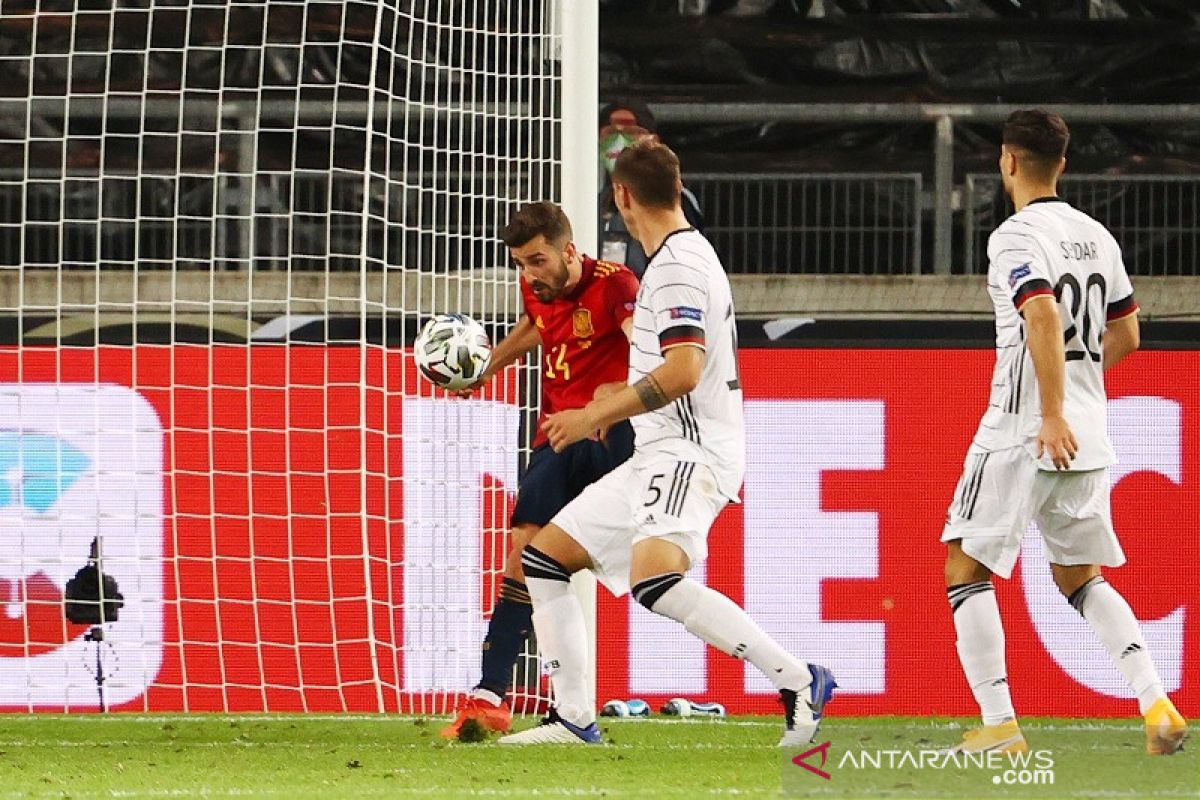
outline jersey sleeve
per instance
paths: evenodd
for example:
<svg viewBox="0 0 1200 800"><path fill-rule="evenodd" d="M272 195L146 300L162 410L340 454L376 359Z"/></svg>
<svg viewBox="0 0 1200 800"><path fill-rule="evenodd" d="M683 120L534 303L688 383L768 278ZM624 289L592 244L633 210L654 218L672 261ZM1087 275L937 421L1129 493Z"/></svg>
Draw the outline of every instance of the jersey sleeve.
<svg viewBox="0 0 1200 800"><path fill-rule="evenodd" d="M1027 234L999 229L989 237L988 249L991 277L1007 288L1015 307L1019 312L1027 301L1035 297L1045 295L1053 296L1054 292L1045 258L1035 240Z"/></svg>
<svg viewBox="0 0 1200 800"><path fill-rule="evenodd" d="M1111 322L1137 312L1139 308L1134 297L1133 288L1123 261L1119 245L1114 240L1113 245L1115 256L1115 267L1113 275L1113 284L1106 310L1106 320Z"/></svg>
<svg viewBox="0 0 1200 800"><path fill-rule="evenodd" d="M612 314L613 319L619 327L627 319L633 316L639 285L638 277L629 269L621 269L606 278L606 303Z"/></svg>
<svg viewBox="0 0 1200 800"><path fill-rule="evenodd" d="M689 345L705 349L706 344L705 313L708 303L708 294L703 273L681 264L663 263L654 266L655 283L645 287L647 304L653 315L661 352L676 346Z"/></svg>

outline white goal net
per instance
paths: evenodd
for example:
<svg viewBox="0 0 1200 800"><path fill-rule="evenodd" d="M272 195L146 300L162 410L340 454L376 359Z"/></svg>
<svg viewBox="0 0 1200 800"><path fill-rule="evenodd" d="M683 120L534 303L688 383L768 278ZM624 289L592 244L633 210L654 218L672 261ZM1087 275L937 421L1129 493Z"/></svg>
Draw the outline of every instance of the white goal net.
<svg viewBox="0 0 1200 800"><path fill-rule="evenodd" d="M524 201L561 198L560 187L595 169L595 148L563 138L594 130L594 89L564 97L562 12L594 5L566 0L403 0L308 2L113 0L81 4L3 0L0 9L0 541L0 709L444 711L478 679L480 647L503 567L507 521L536 396L532 367L513 368L476 400L448 400L417 379L406 345L427 315L448 310L475 315L497 339L513 321L520 295L497 231ZM546 699L527 656L514 675L518 709ZM566 204L586 230L593 206ZM592 205L594 180L576 181Z"/></svg>

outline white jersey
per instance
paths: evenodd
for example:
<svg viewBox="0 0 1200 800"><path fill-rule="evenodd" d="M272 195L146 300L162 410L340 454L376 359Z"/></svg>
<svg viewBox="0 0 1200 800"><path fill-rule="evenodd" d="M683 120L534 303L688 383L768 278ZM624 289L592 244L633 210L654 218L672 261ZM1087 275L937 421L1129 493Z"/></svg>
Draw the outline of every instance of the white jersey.
<svg viewBox="0 0 1200 800"><path fill-rule="evenodd" d="M736 357L736 332L730 284L718 256L703 235L691 228L671 233L649 260L636 300L630 354L629 384L634 384L665 362L662 354L673 346L692 345L704 348L706 356L701 377L696 389L661 409L631 418L636 435L635 454L706 464L713 472L721 494L735 503L745 472L743 398Z"/></svg>
<svg viewBox="0 0 1200 800"><path fill-rule="evenodd" d="M1045 294L1056 297L1064 334L1066 356L1064 414L1080 447L1070 470L1079 471L1103 468L1116 461L1106 428L1107 399L1104 387L1102 337L1107 322L1137 312L1133 291L1115 239L1100 223L1057 198L1037 199L1002 223L988 240L988 288L995 308L997 355L990 400L974 442L979 448L992 451L1022 445L1033 449L1041 423L1040 397L1032 361L1028 351L1021 308L1030 298ZM1053 468L1049 459L1043 459L1042 468Z"/></svg>

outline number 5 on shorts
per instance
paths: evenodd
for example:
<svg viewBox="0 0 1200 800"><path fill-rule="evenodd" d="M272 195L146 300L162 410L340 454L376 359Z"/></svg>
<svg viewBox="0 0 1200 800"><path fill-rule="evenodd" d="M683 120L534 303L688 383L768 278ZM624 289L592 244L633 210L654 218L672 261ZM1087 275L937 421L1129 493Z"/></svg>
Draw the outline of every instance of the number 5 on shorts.
<svg viewBox="0 0 1200 800"><path fill-rule="evenodd" d="M657 485L658 481L666 477L666 474L655 474L650 479L646 488L646 494L647 500L643 503L644 507L650 507L655 505L662 499L663 493L662 489Z"/></svg>

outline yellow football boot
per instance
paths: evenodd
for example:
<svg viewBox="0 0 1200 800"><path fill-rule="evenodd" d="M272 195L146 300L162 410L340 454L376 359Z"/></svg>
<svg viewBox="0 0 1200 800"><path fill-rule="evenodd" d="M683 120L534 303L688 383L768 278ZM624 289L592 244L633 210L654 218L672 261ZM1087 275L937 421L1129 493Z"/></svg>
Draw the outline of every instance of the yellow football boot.
<svg viewBox="0 0 1200 800"><path fill-rule="evenodd" d="M1152 755L1170 755L1180 750L1187 735L1187 723L1169 699L1164 697L1156 701L1147 712L1145 716L1145 725L1147 741L1147 752Z"/></svg>
<svg viewBox="0 0 1200 800"><path fill-rule="evenodd" d="M973 753L995 751L1004 753L1027 752L1029 748L1016 719L996 725L987 725L966 732L962 742L950 751L960 753Z"/></svg>

